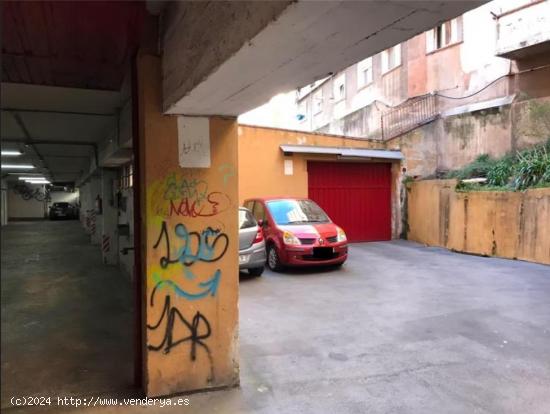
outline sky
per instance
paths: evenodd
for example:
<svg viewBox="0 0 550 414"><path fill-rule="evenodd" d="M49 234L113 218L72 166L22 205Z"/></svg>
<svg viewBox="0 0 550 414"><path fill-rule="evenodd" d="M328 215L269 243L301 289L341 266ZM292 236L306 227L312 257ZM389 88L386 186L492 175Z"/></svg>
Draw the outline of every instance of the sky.
<svg viewBox="0 0 550 414"><path fill-rule="evenodd" d="M237 121L242 124L296 130L304 129L297 120L298 110L296 102L296 91L292 91L276 95L270 99L267 103L239 116Z"/></svg>

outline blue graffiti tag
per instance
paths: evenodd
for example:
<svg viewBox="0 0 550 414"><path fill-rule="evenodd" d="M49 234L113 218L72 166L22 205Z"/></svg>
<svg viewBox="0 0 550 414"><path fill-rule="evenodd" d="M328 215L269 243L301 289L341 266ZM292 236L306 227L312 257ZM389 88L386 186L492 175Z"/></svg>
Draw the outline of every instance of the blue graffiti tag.
<svg viewBox="0 0 550 414"><path fill-rule="evenodd" d="M166 285L172 288L175 293L179 296L189 300L195 300L204 298L208 296L214 297L216 295L221 276L221 271L219 268L214 274L211 279L198 283L197 286L205 289L197 293L190 293L183 289L175 282L171 280L163 279L156 273L153 274L153 280L155 281L155 285L151 297L151 301L156 290L161 288Z"/></svg>

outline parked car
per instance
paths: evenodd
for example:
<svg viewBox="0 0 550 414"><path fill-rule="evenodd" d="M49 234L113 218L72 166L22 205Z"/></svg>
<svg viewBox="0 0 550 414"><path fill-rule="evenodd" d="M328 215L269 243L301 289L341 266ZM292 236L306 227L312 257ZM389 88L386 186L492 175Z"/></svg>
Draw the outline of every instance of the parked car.
<svg viewBox="0 0 550 414"><path fill-rule="evenodd" d="M267 250L267 264L270 269L278 271L287 266L336 265L341 265L346 261L348 252L347 239L344 230L333 223L326 213L312 200L305 198L259 198L245 201L244 205L251 210L263 229Z"/></svg>
<svg viewBox="0 0 550 414"><path fill-rule="evenodd" d="M50 207L49 213L49 217L51 220L60 219L72 219L77 218L78 214L76 208L71 204L67 202L54 202Z"/></svg>
<svg viewBox="0 0 550 414"><path fill-rule="evenodd" d="M249 274L255 276L259 276L263 273L266 260L266 254L265 243L262 229L250 211L243 207L239 207L239 264L240 270L248 270Z"/></svg>

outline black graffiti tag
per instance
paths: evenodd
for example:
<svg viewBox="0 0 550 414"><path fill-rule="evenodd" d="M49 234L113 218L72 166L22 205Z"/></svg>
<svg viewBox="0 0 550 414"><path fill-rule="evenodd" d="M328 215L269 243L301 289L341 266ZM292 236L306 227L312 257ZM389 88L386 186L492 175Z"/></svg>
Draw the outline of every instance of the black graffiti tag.
<svg viewBox="0 0 550 414"><path fill-rule="evenodd" d="M187 321L176 307L171 305L171 300L169 295L166 294L162 313L156 324L151 325L147 324L147 328L151 330L157 330L165 320L164 335L162 341L157 345L148 344L148 349L152 351L161 351L165 354L170 353L171 349L183 343L187 342L191 342L190 358L192 361L196 360L197 345L202 348L207 352L210 359L210 351L204 340L210 337L211 333L211 329L210 324L206 317L197 311L193 317L191 322ZM174 330L177 320L187 329L188 335L180 338L174 338ZM153 295L151 298L151 306L153 303Z"/></svg>
<svg viewBox="0 0 550 414"><path fill-rule="evenodd" d="M197 261L210 262L215 262L224 256L228 248L229 242L228 236L220 230L208 227L201 232L189 232L184 224L177 224L174 229L175 235L183 242L183 246L178 249L175 257L171 257L171 241L168 233L166 221L163 221L158 239L152 248L156 249L164 238L166 251L165 255L160 258L160 266L166 269L168 265L179 262L186 266L190 266ZM193 240L195 241L196 248L193 250Z"/></svg>

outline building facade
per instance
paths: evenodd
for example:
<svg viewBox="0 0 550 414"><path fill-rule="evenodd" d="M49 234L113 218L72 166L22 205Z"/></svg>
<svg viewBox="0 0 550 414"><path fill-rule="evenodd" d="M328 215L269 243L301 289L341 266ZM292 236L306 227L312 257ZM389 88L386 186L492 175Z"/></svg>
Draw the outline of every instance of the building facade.
<svg viewBox="0 0 550 414"><path fill-rule="evenodd" d="M299 129L373 139L390 139L426 123L441 115L455 114L454 108L460 108L459 113L471 112L475 109L491 107L527 99L550 96L547 67L550 62L547 54L550 37L550 2L535 0L504 1L495 0L381 52L315 83L298 90L297 94ZM479 106L468 108L472 103Z"/></svg>

